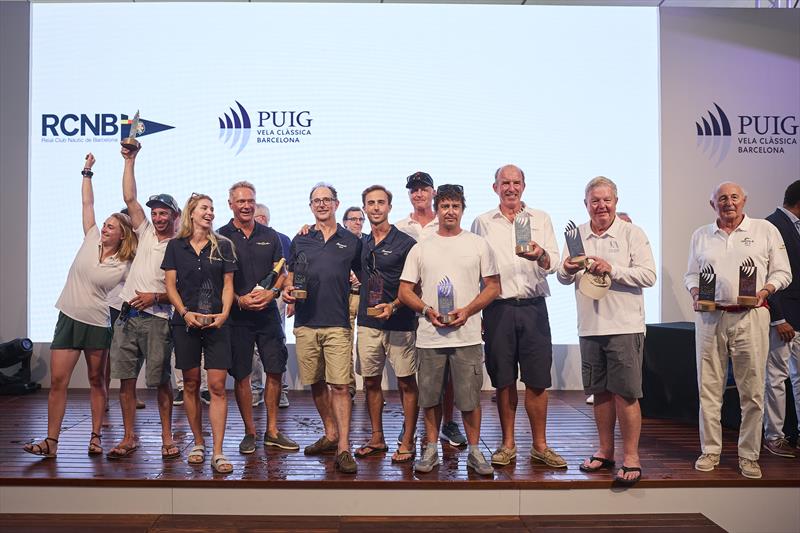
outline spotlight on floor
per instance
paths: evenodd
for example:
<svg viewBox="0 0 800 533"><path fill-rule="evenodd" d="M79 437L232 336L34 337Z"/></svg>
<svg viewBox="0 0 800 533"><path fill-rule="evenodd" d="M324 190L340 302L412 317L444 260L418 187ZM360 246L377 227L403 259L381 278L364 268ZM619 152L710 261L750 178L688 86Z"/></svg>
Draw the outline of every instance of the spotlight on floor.
<svg viewBox="0 0 800 533"><path fill-rule="evenodd" d="M18 395L36 391L41 388L40 384L31 381L31 358L33 351L33 344L31 340L26 338L19 338L0 344L0 369L5 369L19 365L15 373L0 371L0 395Z"/></svg>

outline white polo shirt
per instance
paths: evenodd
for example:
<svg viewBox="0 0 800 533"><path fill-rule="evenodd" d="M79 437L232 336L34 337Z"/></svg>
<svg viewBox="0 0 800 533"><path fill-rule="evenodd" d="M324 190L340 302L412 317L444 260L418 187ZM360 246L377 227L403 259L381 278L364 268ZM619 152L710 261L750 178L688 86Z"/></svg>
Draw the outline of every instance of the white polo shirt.
<svg viewBox="0 0 800 533"><path fill-rule="evenodd" d="M99 228L95 225L87 231L84 240L75 257L69 271L65 285L55 305L58 310L74 320L93 326L108 327L110 323L108 300L108 293L117 286L129 271L130 261L122 262L114 255L100 262L101 249Z"/></svg>
<svg viewBox="0 0 800 533"><path fill-rule="evenodd" d="M492 251L485 239L463 229L458 236L445 237L435 234L415 244L408 254L400 280L420 284L422 289L422 300L428 305L438 308L437 284L447 276L453 284L455 309L459 309L467 305L481 292L481 278L497 275L498 271ZM458 347L481 344L481 319L479 313L470 317L464 325L458 328L435 328L429 320L423 318L419 319L415 346L423 348Z"/></svg>
<svg viewBox="0 0 800 533"><path fill-rule="evenodd" d="M730 235L718 227L716 222L698 228L692 236L687 271L684 277L684 283L688 291L699 286L698 277L700 270L707 265L711 264L716 275L715 301L729 305L736 303L739 289L739 266L748 258L752 258L756 268L756 291L761 290L767 283L771 284L778 290L785 288L791 281L791 269L783 239L777 228L768 221L761 219L754 219L745 215L741 223Z"/></svg>
<svg viewBox="0 0 800 533"><path fill-rule="evenodd" d="M159 242L154 226L146 217L144 221L135 231L139 239L137 251L124 286L120 294L122 301L129 302L136 297L136 291L148 293L166 293L165 274L161 267L169 238ZM171 305L158 303L143 310L153 315L166 319L170 318Z"/></svg>
<svg viewBox="0 0 800 533"><path fill-rule="evenodd" d="M434 216L433 220L424 226L413 219L410 214L410 216L397 222L394 224L396 228L412 237L418 242L429 237L437 232L439 227L438 217Z"/></svg>
<svg viewBox="0 0 800 533"><path fill-rule="evenodd" d="M548 214L543 211L525 206L524 211L531 216L531 238L549 254L551 267L547 270L541 268L536 261L531 261L517 256L515 252L516 240L514 232L514 223L510 221L496 208L477 217L472 224L472 232L485 238L493 251L501 278L502 291L498 298L531 298L541 296L551 296L546 276L556 271L559 264L559 253L551 220Z"/></svg>
<svg viewBox="0 0 800 533"><path fill-rule="evenodd" d="M643 288L653 286L656 280L656 268L650 244L643 230L637 226L623 220L617 216L611 226L601 235L597 235L592 231L590 222L583 223L579 228L586 255L600 257L613 267L610 275L612 282L607 294L601 300L594 300L584 295L579 291L577 282L582 274L568 275L560 264L557 271L557 278L563 284L575 284L578 330L579 336L607 335L641 333L645 331ZM569 253L565 245L563 257L568 257Z"/></svg>

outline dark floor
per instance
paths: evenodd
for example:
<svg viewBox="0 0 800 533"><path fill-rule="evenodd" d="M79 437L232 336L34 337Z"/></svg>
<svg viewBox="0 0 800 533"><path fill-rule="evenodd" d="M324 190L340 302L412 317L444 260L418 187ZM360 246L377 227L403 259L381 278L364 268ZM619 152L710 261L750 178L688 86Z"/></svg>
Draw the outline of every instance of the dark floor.
<svg viewBox="0 0 800 533"><path fill-rule="evenodd" d="M260 448L250 456L239 455L238 446L244 429L231 394L224 451L234 465L234 472L227 476L213 474L208 461L203 466L189 466L185 459L193 443L182 406L173 409L174 435L184 455L179 459L163 462L160 455L160 424L153 391L138 391L148 406L137 412L137 430L142 447L128 459L112 461L102 457L87 457L86 447L91 429L87 390L71 390L57 459L44 459L22 452L23 443L46 436L47 390L23 397L0 397L0 485L46 485L187 486L234 486L288 488L339 487L366 488L434 488L446 485L448 489L495 488L610 488L612 473L584 474L577 469L583 459L595 452L596 436L591 406L586 405L580 391L555 391L550 394L548 422L548 444L569 461L568 469L552 469L530 462L527 455L531 444L530 429L524 409L517 413L518 454L517 462L497 470L493 478L478 478L466 472L466 451L443 444L443 464L429 474L413 474L411 464L392 465L390 453L358 460L358 474L352 477L334 471L334 456L308 457L302 453ZM722 463L714 472L704 473L693 470L693 463L699 453L698 430L694 425L665 420L644 419L640 447L644 477L638 486L661 487L697 486L800 486L800 459L783 459L764 452L760 462L765 476L760 480L747 480L737 471L736 433L725 430ZM291 407L279 411L279 427L303 447L315 441L321 433L321 425L309 392L291 391ZM481 443L487 457L500 441L499 421L490 391L484 393L482 402L483 416ZM370 438L370 425L362 392L358 392L353 410L352 439L354 447ZM391 451L403 421L396 392L389 392L384 413L384 426ZM119 403L113 398L102 440L106 451L123 436ZM265 428L266 414L263 405L256 409L256 424L259 431ZM204 407L205 432L210 435L206 411ZM617 461L621 464L621 446L618 442Z"/></svg>

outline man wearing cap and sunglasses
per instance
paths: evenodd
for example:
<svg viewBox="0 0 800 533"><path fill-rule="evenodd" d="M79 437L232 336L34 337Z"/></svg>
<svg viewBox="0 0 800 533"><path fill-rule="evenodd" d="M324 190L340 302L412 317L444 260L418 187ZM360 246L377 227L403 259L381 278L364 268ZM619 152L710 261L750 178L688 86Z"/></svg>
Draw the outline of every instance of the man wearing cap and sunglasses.
<svg viewBox="0 0 800 533"><path fill-rule="evenodd" d="M143 208L137 199L137 191L134 173L135 160L140 149L130 150L123 147L124 169L122 182L123 196L135 231L139 238L139 246L120 297L124 303L119 317L114 325L114 334L110 354L112 378L120 379L120 397L125 433L122 441L107 454L110 459L124 458L135 451L138 445L134 431L136 402L135 391L136 382L142 363L146 361L146 383L148 387L157 387L158 408L162 426L162 459L179 458L180 451L172 437L171 422L173 396L170 377L172 343L169 326L170 304L166 294L165 275L161 265L168 242L174 237L180 209L171 194L159 194L150 196L146 204L150 209L151 220L148 219Z"/></svg>
<svg viewBox="0 0 800 533"><path fill-rule="evenodd" d="M418 242L436 233L439 228L439 221L432 206L435 194L433 178L426 172L418 171L407 177L406 187L413 210L408 217L395 223L396 228L412 237ZM441 439L446 441L453 446L461 447L467 444L467 439L461 432L457 423L453 420L454 408L454 395L452 382L448 381L445 387L445 392L443 402L443 423L441 433ZM403 441L402 433L398 439L398 443Z"/></svg>

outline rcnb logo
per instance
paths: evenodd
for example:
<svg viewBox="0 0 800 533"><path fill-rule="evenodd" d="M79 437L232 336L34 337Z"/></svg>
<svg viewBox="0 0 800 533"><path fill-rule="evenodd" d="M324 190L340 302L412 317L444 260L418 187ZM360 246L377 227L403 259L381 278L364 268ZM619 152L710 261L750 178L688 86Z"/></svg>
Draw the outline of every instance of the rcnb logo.
<svg viewBox="0 0 800 533"><path fill-rule="evenodd" d="M129 136L132 120L125 114L106 113L84 114L75 114L69 113L64 115L52 114L41 114L41 132L42 142L116 142L116 138L123 139ZM138 136L144 136L175 128L172 126L150 120L140 119Z"/></svg>
<svg viewBox="0 0 800 533"><path fill-rule="evenodd" d="M726 157L730 149L731 139L731 130L730 123L726 114L718 104L713 103L717 113L716 115L710 110L705 111L709 120L706 119L706 115L701 116L699 121L695 121L697 136L697 146L702 146L703 152L707 154L710 159L716 159L716 166L718 166Z"/></svg>
<svg viewBox="0 0 800 533"><path fill-rule="evenodd" d="M239 101L235 101L236 109L229 107L229 111L218 117L219 129L219 139L231 149L236 150L235 155L241 153L248 144L253 129L255 129L257 144L271 144L298 143L310 136L312 119L309 111L257 111L257 123L253 125L249 113Z"/></svg>

